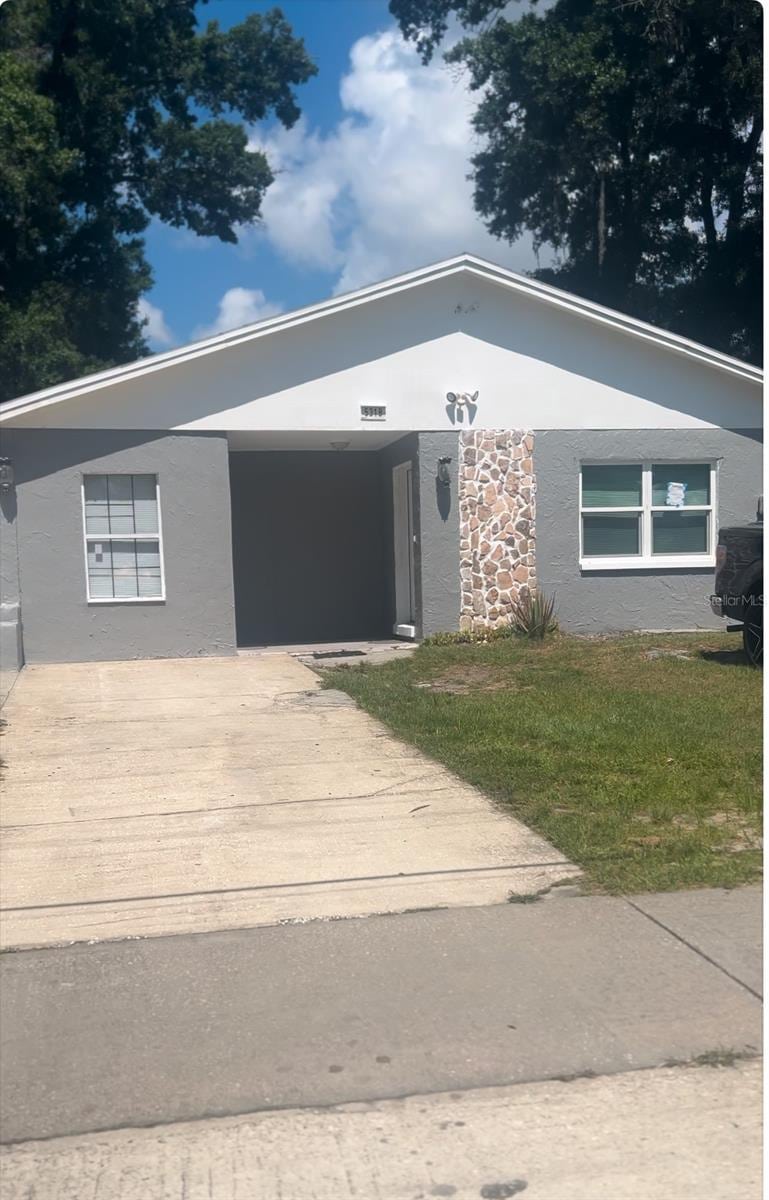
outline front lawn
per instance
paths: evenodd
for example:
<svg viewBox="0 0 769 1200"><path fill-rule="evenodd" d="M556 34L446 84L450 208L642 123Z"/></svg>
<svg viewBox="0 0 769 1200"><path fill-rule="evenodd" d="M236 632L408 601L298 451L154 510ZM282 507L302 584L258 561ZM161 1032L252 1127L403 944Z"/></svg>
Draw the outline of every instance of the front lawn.
<svg viewBox="0 0 769 1200"><path fill-rule="evenodd" d="M617 893L699 886L730 886L757 879L760 871L761 763L761 675L745 665L736 635L702 633L693 635L652 635L591 639L557 637L541 644L513 638L480 645L421 646L414 656L384 665L334 669L324 674L326 685L343 690L400 736L488 793L523 822L542 833L585 872L585 887Z"/></svg>

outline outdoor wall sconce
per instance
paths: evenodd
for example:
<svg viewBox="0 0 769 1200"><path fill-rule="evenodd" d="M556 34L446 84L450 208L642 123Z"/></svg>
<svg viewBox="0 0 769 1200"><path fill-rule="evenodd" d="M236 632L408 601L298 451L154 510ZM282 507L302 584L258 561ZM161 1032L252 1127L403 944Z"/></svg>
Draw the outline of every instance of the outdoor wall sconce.
<svg viewBox="0 0 769 1200"><path fill-rule="evenodd" d="M438 458L437 471L437 477L439 482L443 485L449 487L451 481L449 468L452 461L451 456L443 456Z"/></svg>
<svg viewBox="0 0 769 1200"><path fill-rule="evenodd" d="M11 491L14 485L14 470L12 462L9 458L0 458L0 492L7 493Z"/></svg>

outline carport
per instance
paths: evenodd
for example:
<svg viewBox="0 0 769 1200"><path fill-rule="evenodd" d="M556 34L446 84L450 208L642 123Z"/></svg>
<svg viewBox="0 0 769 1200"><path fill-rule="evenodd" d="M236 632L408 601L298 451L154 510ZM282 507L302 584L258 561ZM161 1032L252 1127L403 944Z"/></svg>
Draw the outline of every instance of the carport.
<svg viewBox="0 0 769 1200"><path fill-rule="evenodd" d="M373 640L394 636L414 637L418 628L417 547L417 438L400 435L383 438L374 431L325 431L310 435L240 433L229 435L230 489L232 509L233 569L237 638L239 647Z"/></svg>

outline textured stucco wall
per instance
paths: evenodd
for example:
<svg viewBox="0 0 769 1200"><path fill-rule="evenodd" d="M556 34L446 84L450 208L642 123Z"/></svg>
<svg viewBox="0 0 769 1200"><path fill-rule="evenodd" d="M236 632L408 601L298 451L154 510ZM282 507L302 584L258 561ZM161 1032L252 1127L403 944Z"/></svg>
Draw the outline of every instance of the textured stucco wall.
<svg viewBox="0 0 769 1200"><path fill-rule="evenodd" d="M233 558L238 644L248 645L371 639L388 636L386 608L387 561L384 538L385 508L379 460L375 452L288 451L236 452L230 454L233 536Z"/></svg>
<svg viewBox="0 0 769 1200"><path fill-rule="evenodd" d="M165 434L148 431L8 430L3 433L3 452L15 461L17 493L4 501L2 533L4 602L13 604L16 589L14 529L18 536L25 657L29 663L233 653L235 637L228 450L224 434ZM272 484L257 495L235 484L236 548L255 587L263 580L259 547L249 547L248 537L267 513L283 568L277 592L287 625L257 640L313 640L391 635L393 618L392 465L410 459L414 466L415 565L418 636L458 628L460 611L459 436L455 431L411 433L376 454L235 454L247 476L250 459L262 460ZM719 459L717 524L751 519L762 486L760 434L719 430L535 430L534 466L537 488L537 572L539 587L557 594L559 620L565 628L583 632L645 628L722 627L709 611L712 570L580 572L578 560L578 478L580 461L588 458ZM83 472L157 472L160 483L167 599L164 603L88 605L85 586L80 483ZM324 459L320 478L295 465L294 478L301 481L287 510L281 505L289 472L285 459ZM332 633L325 617L317 632L301 625L305 613L328 614L338 610L339 622ZM450 488L436 482L438 457L451 456ZM334 461L334 481L323 474Z"/></svg>
<svg viewBox="0 0 769 1200"><path fill-rule="evenodd" d="M630 570L590 572L580 570L578 484L580 464L585 459L718 460L716 525L753 519L757 497L762 491L762 450L759 431L699 430L544 430L535 432L534 466L537 483L537 535L536 556L539 587L549 594L556 593L558 618L563 628L582 633L644 629L724 628L710 610L708 598L713 589L713 569Z"/></svg>
<svg viewBox="0 0 769 1200"><path fill-rule="evenodd" d="M460 606L459 549L459 499L458 495L459 435L454 432L427 432L418 434L418 526L420 598L417 636L426 637L441 631L458 629ZM450 485L443 485L437 480L438 459L445 456L452 458L449 465Z"/></svg>
<svg viewBox="0 0 769 1200"><path fill-rule="evenodd" d="M235 649L227 446L225 434L164 434L150 431L60 430L8 430L3 435L3 451L14 461L17 485L18 535L25 659L29 663L231 654ZM162 517L166 594L165 602L88 604L86 592L81 497L82 474L105 472L157 473Z"/></svg>
<svg viewBox="0 0 769 1200"><path fill-rule="evenodd" d="M388 632L392 633L395 612L394 584L392 489L392 468L409 460L413 469L413 515L416 540L414 548L416 631L418 639L443 630L456 630L459 626L460 589L459 578L459 514L458 491L459 439L456 432L427 432L409 434L379 452L386 506L385 523L387 570L387 610ZM437 482L438 458L450 456L450 483L447 487Z"/></svg>

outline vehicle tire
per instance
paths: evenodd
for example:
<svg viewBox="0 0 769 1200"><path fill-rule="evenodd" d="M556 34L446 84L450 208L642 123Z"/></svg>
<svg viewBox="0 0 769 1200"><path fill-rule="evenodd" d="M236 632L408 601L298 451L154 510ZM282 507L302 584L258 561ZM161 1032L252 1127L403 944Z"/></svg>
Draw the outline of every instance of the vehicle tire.
<svg viewBox="0 0 769 1200"><path fill-rule="evenodd" d="M746 657L750 665L761 669L763 664L763 590L762 584L751 596L753 603L746 605L743 628L743 646Z"/></svg>

